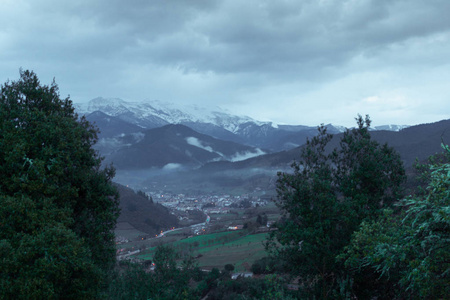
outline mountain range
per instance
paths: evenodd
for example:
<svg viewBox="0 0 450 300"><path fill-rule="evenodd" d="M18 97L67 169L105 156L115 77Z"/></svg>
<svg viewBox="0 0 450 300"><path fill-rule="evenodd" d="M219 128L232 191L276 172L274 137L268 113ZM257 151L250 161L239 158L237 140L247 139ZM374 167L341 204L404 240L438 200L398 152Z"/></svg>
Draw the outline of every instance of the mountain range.
<svg viewBox="0 0 450 300"><path fill-rule="evenodd" d="M246 116L240 116L234 115L218 107L207 108L194 105L185 105L175 104L158 101L130 102L115 98L104 98L98 97L86 103L74 104L78 115L85 115L90 122L95 122L101 130L100 139L104 138L108 139L120 137L127 134L137 133L171 124L179 124L184 125L200 133L208 135L217 139L228 141L265 149L273 152L292 149L305 143L307 138L314 136L317 132L316 127L300 125L281 125L270 122L258 121ZM344 131L346 127L328 124L327 128L330 133L338 133ZM407 126L391 125L385 125L373 129L392 130L397 131ZM114 144L115 141L106 140L105 143Z"/></svg>
<svg viewBox="0 0 450 300"><path fill-rule="evenodd" d="M219 161L237 161L264 154L266 153L260 149L232 142L220 140L204 134L199 133L186 126L178 124L171 124L157 128L146 130L134 143L119 149L106 157L106 163L112 162L119 169L140 169L161 168L164 170L171 170L179 168L187 168L191 169L200 167L208 162ZM123 139L132 139L137 135L123 135Z"/></svg>
<svg viewBox="0 0 450 300"><path fill-rule="evenodd" d="M208 109L195 106L178 106L157 101L141 103L129 102L118 99L96 98L87 103L75 105L78 115L84 115L100 129L99 140L95 146L105 158L105 163L113 163L117 170L116 181L126 185L130 183L145 186L153 182L159 182L164 186L172 180L174 186L180 186L181 182L195 186L209 186L208 182L215 181L214 185L229 186L240 185L247 180L263 185L273 184L273 176L280 170L288 170L291 162L299 157L300 147L311 137L318 133L315 127L299 125L281 125L254 120L248 117L235 116L218 108ZM423 160L429 156L440 151L440 143L450 138L450 119L434 123L411 126L388 125L372 128L372 137L381 143L386 142L400 153L406 167L411 167L416 158ZM338 145L339 137L345 127L328 124L326 129L336 136L331 143L333 147Z"/></svg>
<svg viewBox="0 0 450 300"><path fill-rule="evenodd" d="M450 139L450 119L438 121L434 123L414 125L403 129L399 131L394 131L380 130L371 132L371 138L381 144L387 144L395 149L400 155L405 167L410 169L416 161L423 162L430 156L438 153L442 153L441 143L449 143ZM260 157L250 158L247 160L234 163L224 162L207 164L202 168L207 169L238 169L272 167L280 168L289 166L292 161L299 158L300 150L302 146L290 150L272 153ZM330 151L334 148L338 147L342 133L334 135L327 147Z"/></svg>
<svg viewBox="0 0 450 300"><path fill-rule="evenodd" d="M276 172L292 172L291 165L293 161L300 159L301 146L290 150L271 153L235 162L223 161L210 162L197 169L186 172L166 173L154 173L142 172L137 176L130 173L123 177L123 172L118 172L120 179L128 183L132 177L135 181L131 183L138 186L149 187L154 190L163 189L188 193L199 193L199 191L217 191L226 193L261 190L275 197ZM398 132L386 131L375 131L371 133L372 138L382 144L386 143L399 153L409 176L412 181L417 174L413 169L413 165L417 160L423 163L430 156L442 152L441 143L447 143L450 139L450 120L443 120L438 122L413 126L404 129ZM339 145L341 134L335 134L328 147L330 151Z"/></svg>

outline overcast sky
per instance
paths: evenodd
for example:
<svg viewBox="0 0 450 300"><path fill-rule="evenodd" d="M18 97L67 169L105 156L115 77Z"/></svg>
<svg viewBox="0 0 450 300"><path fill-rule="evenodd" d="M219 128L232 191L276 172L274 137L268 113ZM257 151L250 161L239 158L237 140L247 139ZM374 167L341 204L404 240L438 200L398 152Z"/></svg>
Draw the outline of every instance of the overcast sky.
<svg viewBox="0 0 450 300"><path fill-rule="evenodd" d="M294 1L234 0L146 0L82 0L66 1L34 0L0 0L0 82L19 78L19 68L34 70L44 84L49 84L54 77L63 97L69 95L74 102L85 102L96 97L116 97L132 101L157 100L161 101L217 105L232 112L260 120L288 124L317 125L324 122L353 127L356 114L370 114L373 125L426 123L450 118L450 0L298 0Z"/></svg>

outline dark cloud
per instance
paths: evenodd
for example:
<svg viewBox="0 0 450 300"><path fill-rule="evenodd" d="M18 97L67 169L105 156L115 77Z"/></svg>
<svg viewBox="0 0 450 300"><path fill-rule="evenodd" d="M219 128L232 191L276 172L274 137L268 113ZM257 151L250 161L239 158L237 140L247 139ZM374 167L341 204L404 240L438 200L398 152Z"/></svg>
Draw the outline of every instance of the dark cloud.
<svg viewBox="0 0 450 300"><path fill-rule="evenodd" d="M0 13L0 66L4 72L2 80L17 78L18 67L34 69L46 79L56 77L62 90L83 101L98 96L111 96L135 99L156 98L173 101L214 102L232 107L249 107L247 114L270 119L274 100L287 106L306 108L313 111L316 106L334 107L339 103L348 108L342 110L342 118L367 104L364 99L387 99L370 103L370 109L381 112L381 104L400 90L412 103L439 86L441 103L445 103L442 95L450 92L441 82L448 81L449 72L443 66L449 64L450 38L450 2L445 0L308 0L298 1L290 0L270 1L258 0L146 1L142 0L130 1L34 1L6 0ZM308 122L327 122L320 117L341 121L333 114L322 110L320 115L309 114ZM293 113L276 111L277 121ZM405 122L414 122L413 113Z"/></svg>

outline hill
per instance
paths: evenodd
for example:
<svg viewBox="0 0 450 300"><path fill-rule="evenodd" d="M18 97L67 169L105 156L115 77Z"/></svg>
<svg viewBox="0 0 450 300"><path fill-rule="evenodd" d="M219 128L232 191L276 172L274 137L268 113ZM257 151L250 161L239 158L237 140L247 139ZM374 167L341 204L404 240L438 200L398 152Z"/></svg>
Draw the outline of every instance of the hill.
<svg viewBox="0 0 450 300"><path fill-rule="evenodd" d="M157 234L162 230L169 228L178 226L178 220L176 216L172 215L167 208L159 204L154 203L147 197L143 194L135 192L131 189L119 184L116 184L120 194L120 206L121 212L117 221L118 225L121 223L127 223L137 230L145 233L151 235Z"/></svg>
<svg viewBox="0 0 450 300"><path fill-rule="evenodd" d="M223 160L237 161L249 157L264 154L263 150L227 141L219 140L214 138L197 132L184 125L173 125L173 124L145 131L143 137L136 143L118 150L106 158L106 162L113 162L116 167L121 170L136 169L163 168L167 170L188 167L192 168L197 167L209 162Z"/></svg>
<svg viewBox="0 0 450 300"><path fill-rule="evenodd" d="M100 111L96 111L85 116L87 120L92 123L100 129L101 129L98 136L99 139L116 137L132 133L141 132L144 130L143 128L125 121L117 117L110 116Z"/></svg>
<svg viewBox="0 0 450 300"><path fill-rule="evenodd" d="M417 125L405 128L397 132L384 130L378 131L371 131L371 138L382 144L386 143L398 151L406 168L412 167L417 158L420 162L425 160L430 156L442 152L441 143L450 143L450 119L448 120L443 120L433 123ZM215 164L208 164L203 169L215 169L226 168L235 169L265 167L270 168L277 167L282 168L288 166L293 160L298 158L302 146L290 150L279 152L249 159L248 160L234 163L223 162ZM328 148L331 149L338 147L342 134L335 134Z"/></svg>
<svg viewBox="0 0 450 300"><path fill-rule="evenodd" d="M406 167L411 167L417 158L420 161L424 161L431 155L442 152L441 143L443 142L447 144L450 143L450 119L448 120L442 120L434 123L424 124L409 127L398 132L382 131L372 132L372 137L381 143L387 143L399 152Z"/></svg>

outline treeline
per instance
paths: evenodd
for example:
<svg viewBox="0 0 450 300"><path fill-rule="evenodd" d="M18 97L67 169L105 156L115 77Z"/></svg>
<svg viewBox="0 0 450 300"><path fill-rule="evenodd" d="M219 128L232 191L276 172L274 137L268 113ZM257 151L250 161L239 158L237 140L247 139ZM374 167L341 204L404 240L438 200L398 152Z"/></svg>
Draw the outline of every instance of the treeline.
<svg viewBox="0 0 450 300"><path fill-rule="evenodd" d="M240 278L236 280L231 279L231 273L235 267L228 263L222 270L214 268L210 271L202 271L196 264L194 259L188 255L183 255L172 247L163 245L158 247L151 261L147 261L143 264L124 262L118 264L109 286L108 295L109 299L201 299L206 296L211 300L230 299L295 299L295 292L287 290L286 281L279 276L271 275L267 277L257 279L251 278Z"/></svg>

